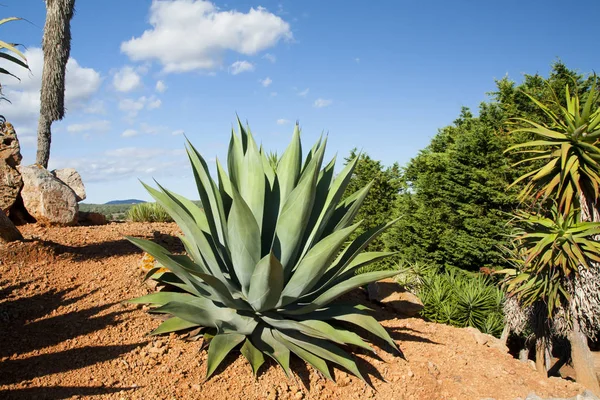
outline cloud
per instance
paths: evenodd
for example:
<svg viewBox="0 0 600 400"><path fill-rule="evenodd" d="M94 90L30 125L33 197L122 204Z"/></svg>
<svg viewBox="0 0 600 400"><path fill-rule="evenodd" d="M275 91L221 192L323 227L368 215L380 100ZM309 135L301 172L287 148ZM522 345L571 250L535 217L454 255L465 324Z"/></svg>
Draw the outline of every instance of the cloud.
<svg viewBox="0 0 600 400"><path fill-rule="evenodd" d="M120 135L123 137L130 137L137 136L138 134L138 132L136 130L132 129L127 129Z"/></svg>
<svg viewBox="0 0 600 400"><path fill-rule="evenodd" d="M263 87L267 87L271 85L272 81L269 76L264 79L259 81L262 85Z"/></svg>
<svg viewBox="0 0 600 400"><path fill-rule="evenodd" d="M87 106L83 109L84 113L89 114L97 114L101 115L106 114L106 110L104 101L98 100L92 102Z"/></svg>
<svg viewBox="0 0 600 400"><path fill-rule="evenodd" d="M230 51L249 56L254 55L274 46L281 40L291 40L293 36L289 24L280 17L261 7L252 8L246 13L233 10L221 10L212 2L204 0L181 0L167 1L153 0L150 10L149 22L151 26L138 37L133 38L121 44L121 51L134 61L142 61L157 60L162 66L164 72L184 72L196 70L210 70L221 66L224 53Z"/></svg>
<svg viewBox="0 0 600 400"><path fill-rule="evenodd" d="M176 130L171 133L174 136L182 135L186 132L184 130L180 129L181 130Z"/></svg>
<svg viewBox="0 0 600 400"><path fill-rule="evenodd" d="M105 132L111 129L111 125L110 121L106 120L96 120L98 121L93 121L85 123L71 124L67 126L67 130L69 133L96 132Z"/></svg>
<svg viewBox="0 0 600 400"><path fill-rule="evenodd" d="M70 158L53 157L50 161L50 169L69 167L75 168L82 176L84 182L113 182L117 180L135 177L146 177L152 175L162 176L180 172L188 166L188 161L185 155L185 150L180 149L174 150L159 148L123 147L96 154L92 154L86 157Z"/></svg>
<svg viewBox="0 0 600 400"><path fill-rule="evenodd" d="M264 58L271 62L271 63L275 63L277 59L278 58L274 55L269 53L267 53L262 57Z"/></svg>
<svg viewBox="0 0 600 400"><path fill-rule="evenodd" d="M255 68L253 64L249 62L244 60L245 61L237 61L232 64L231 65L229 70L232 75L236 75L241 73L244 72L249 72L254 70Z"/></svg>
<svg viewBox="0 0 600 400"><path fill-rule="evenodd" d="M21 82L9 76L3 77L3 93L12 103L2 102L2 114L15 125L36 126L40 108L40 98L41 80L43 65L43 54L41 48L30 48L25 52L31 72L8 64L6 60L0 59L0 67L6 68L21 78ZM88 105L89 101L98 90L102 82L101 75L95 69L82 67L74 58L69 58L66 71L65 107L67 115Z"/></svg>
<svg viewBox="0 0 600 400"><path fill-rule="evenodd" d="M290 121L286 119L279 119L275 122L279 125L285 125L289 123L290 123Z"/></svg>
<svg viewBox="0 0 600 400"><path fill-rule="evenodd" d="M326 107L331 105L333 101L330 99L325 99L319 98L314 102L313 106L317 108L321 108Z"/></svg>
<svg viewBox="0 0 600 400"><path fill-rule="evenodd" d="M165 126L157 125L151 125L144 122L140 124L140 129L143 133L148 134L154 135L171 131L171 129Z"/></svg>
<svg viewBox="0 0 600 400"><path fill-rule="evenodd" d="M116 90L120 92L129 92L141 86L141 79L140 75L136 72L134 68L130 66L125 66L114 74L113 79L113 85Z"/></svg>
<svg viewBox="0 0 600 400"><path fill-rule="evenodd" d="M118 106L120 110L126 113L127 118L132 119L137 117L138 113L144 109L150 110L155 109L161 107L162 101L154 96L147 97L143 96L136 99L138 100L129 98L123 99L119 102Z"/></svg>
<svg viewBox="0 0 600 400"><path fill-rule="evenodd" d="M160 80L156 82L155 90L160 93L164 93L167 90L168 86L161 80Z"/></svg>
<svg viewBox="0 0 600 400"><path fill-rule="evenodd" d="M298 95L302 97L306 97L309 92L309 88L306 88L306 89L297 93Z"/></svg>

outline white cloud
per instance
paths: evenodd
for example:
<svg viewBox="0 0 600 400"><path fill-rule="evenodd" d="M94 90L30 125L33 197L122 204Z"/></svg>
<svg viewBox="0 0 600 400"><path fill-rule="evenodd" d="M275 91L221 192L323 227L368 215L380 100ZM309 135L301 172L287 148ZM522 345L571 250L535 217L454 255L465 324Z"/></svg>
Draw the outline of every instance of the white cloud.
<svg viewBox="0 0 600 400"><path fill-rule="evenodd" d="M229 70L232 75L236 75L243 72L249 72L254 70L255 68L253 64L249 62L244 60L245 61L237 61L232 64L231 65Z"/></svg>
<svg viewBox="0 0 600 400"><path fill-rule="evenodd" d="M333 101L330 99L325 99L319 98L313 103L314 107L319 108L321 108L326 107L331 105Z"/></svg>
<svg viewBox="0 0 600 400"><path fill-rule="evenodd" d="M168 86L161 80L160 80L156 82L155 90L160 93L164 93L167 90Z"/></svg>
<svg viewBox="0 0 600 400"><path fill-rule="evenodd" d="M132 137L138 135L138 133L136 130L132 129L127 129L120 135L123 137Z"/></svg>
<svg viewBox="0 0 600 400"><path fill-rule="evenodd" d="M275 55L268 53L267 53L262 57L264 58L271 62L271 63L275 63L277 59Z"/></svg>
<svg viewBox="0 0 600 400"><path fill-rule="evenodd" d="M306 88L306 89L297 93L298 95L302 97L306 97L306 96L309 92L309 88Z"/></svg>
<svg viewBox="0 0 600 400"><path fill-rule="evenodd" d="M290 25L281 18L261 7L250 9L246 14L235 10L223 11L208 0L183 0L165 1L153 0L150 10L149 22L151 27L138 37L133 38L121 44L121 51L134 61L158 60L162 64L164 72L185 72L195 70L214 69L222 65L223 53L231 51L245 55L254 55L274 46L281 40L290 40L292 36Z"/></svg>
<svg viewBox="0 0 600 400"><path fill-rule="evenodd" d="M144 109L150 110L155 109L161 107L162 101L154 96L149 97L143 96L136 99L127 98L121 100L118 106L120 110L126 113L127 118L132 119L137 117L138 113Z"/></svg>
<svg viewBox="0 0 600 400"><path fill-rule="evenodd" d="M289 123L290 121L286 119L279 119L275 122L279 125L285 125Z"/></svg>
<svg viewBox="0 0 600 400"><path fill-rule="evenodd" d="M181 130L176 130L171 133L174 136L182 135L186 132L184 130L180 129Z"/></svg>
<svg viewBox="0 0 600 400"><path fill-rule="evenodd" d="M6 61L0 58L0 67L6 68L21 78L21 82L9 76L3 77L3 93L12 103L2 102L2 114L10 121L17 126L21 125L36 127L40 108L40 98L41 80L43 65L43 54L41 49L32 47L25 52L31 72L10 64ZM98 90L102 81L101 75L93 69L81 67L75 59L70 58L67 64L66 73L65 106L67 115L88 105L89 101Z"/></svg>
<svg viewBox="0 0 600 400"><path fill-rule="evenodd" d="M85 123L71 124L67 126L67 131L71 133L94 132L105 132L110 130L111 125L110 121L106 120L98 120L96 121L92 121Z"/></svg>
<svg viewBox="0 0 600 400"><path fill-rule="evenodd" d="M271 85L272 81L269 76L264 79L259 81L262 85L263 87L267 87Z"/></svg>
<svg viewBox="0 0 600 400"><path fill-rule="evenodd" d="M165 126L157 125L152 125L145 123L141 123L140 125L140 129L143 133L148 134L154 135L167 132L171 130L171 129Z"/></svg>
<svg viewBox="0 0 600 400"><path fill-rule="evenodd" d="M113 85L116 90L120 92L129 92L141 86L142 81L140 75L136 72L134 68L130 66L125 66L114 74L113 81Z"/></svg>

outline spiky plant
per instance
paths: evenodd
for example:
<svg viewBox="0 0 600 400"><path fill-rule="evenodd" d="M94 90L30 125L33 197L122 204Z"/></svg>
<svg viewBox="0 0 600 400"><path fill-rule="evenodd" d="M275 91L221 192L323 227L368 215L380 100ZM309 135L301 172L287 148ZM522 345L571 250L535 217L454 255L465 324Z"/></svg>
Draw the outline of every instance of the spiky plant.
<svg viewBox="0 0 600 400"><path fill-rule="evenodd" d="M395 275L397 271L384 271L355 275L358 268L393 254L361 251L392 222L373 228L347 244L347 239L361 223L352 223L371 185L340 201L353 172L355 162L350 163L334 177L334 159L321 169L327 140L318 140L303 161L299 127L295 129L292 141L274 169L268 155L258 148L250 131L239 124L240 136L232 132L227 161L228 174L217 159L218 184L211 177L206 162L189 141L187 148L203 208L159 185L159 190L146 186L151 195L166 209L183 231L182 241L187 255L174 255L155 243L135 238L128 238L170 271L158 274L154 268L147 275L181 290L176 292L158 292L131 301L153 305L152 312L172 315L152 333L157 334L201 327L209 343L206 377L210 377L229 352L239 346L256 374L267 356L273 358L289 376L290 353L295 354L331 380L328 362L334 363L363 378L354 360L346 350L351 345L373 350L357 333L347 329L358 326L382 339L398 351L395 343L366 307L354 304L336 304L332 302L351 290L375 281Z"/></svg>

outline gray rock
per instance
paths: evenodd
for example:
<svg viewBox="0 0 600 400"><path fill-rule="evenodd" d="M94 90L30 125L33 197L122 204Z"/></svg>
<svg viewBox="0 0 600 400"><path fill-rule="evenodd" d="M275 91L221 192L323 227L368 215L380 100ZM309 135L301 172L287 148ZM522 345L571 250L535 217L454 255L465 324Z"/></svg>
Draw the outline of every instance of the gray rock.
<svg viewBox="0 0 600 400"><path fill-rule="evenodd" d="M80 175L74 168L67 168L54 170L51 172L54 176L68 186L75 192L76 196L77 202L79 202L86 199L86 193L84 184Z"/></svg>
<svg viewBox="0 0 600 400"><path fill-rule="evenodd" d="M495 348L503 352L508 353L509 349L501 340L491 335L480 332L477 328L471 327L467 327L465 328L461 328L471 334L476 343L480 345L484 345L491 348Z"/></svg>
<svg viewBox="0 0 600 400"><path fill-rule="evenodd" d="M22 159L19 142L12 124L6 122L0 126L0 211L7 211L13 206L23 185L23 182L17 168Z"/></svg>
<svg viewBox="0 0 600 400"><path fill-rule="evenodd" d="M21 174L23 181L23 187L21 191L24 206L28 213L35 219L37 223L44 225L73 225L77 223L78 211L77 197L73 190L47 170L38 165L32 165L30 166L19 166L18 169Z"/></svg>
<svg viewBox="0 0 600 400"><path fill-rule="evenodd" d="M416 315L423 309L423 305L419 298L399 285L394 279L386 279L369 284L367 288L370 301L378 302L390 308L403 315L411 317Z"/></svg>
<svg viewBox="0 0 600 400"><path fill-rule="evenodd" d="M526 398L525 400L600 400L595 394L588 390L585 390L583 393L579 394L574 397L568 398L547 398L545 399L539 396L534 393L530 393Z"/></svg>

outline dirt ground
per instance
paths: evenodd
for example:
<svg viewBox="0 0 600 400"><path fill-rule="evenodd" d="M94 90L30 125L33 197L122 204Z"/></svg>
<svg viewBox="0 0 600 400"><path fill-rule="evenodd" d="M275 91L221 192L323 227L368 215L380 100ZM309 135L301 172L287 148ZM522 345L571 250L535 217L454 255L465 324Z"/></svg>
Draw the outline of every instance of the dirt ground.
<svg viewBox="0 0 600 400"><path fill-rule="evenodd" d="M375 305L378 317L404 352L405 360L378 348L379 360L359 353L360 367L368 374L375 389L339 370L334 370L337 383L329 382L296 358L291 363L296 376L288 380L281 369L272 363L265 364L255 380L248 364L239 353L233 352L213 378L203 383L207 354L200 341L186 341L175 335L157 338L146 335L160 323L140 307L125 305L122 301L148 293L150 289L141 282L140 262L141 252L122 237L128 235L149 238L171 247L177 247L177 227L173 224L113 223L95 227L46 228L31 225L20 227L27 241L0 247L0 399L51 399L74 398L139 399L386 399L514 399L534 392L543 397L570 397L584 390L576 383L558 378L544 379L528 366L497 350L476 343L471 335L463 330L414 318L400 319ZM352 295L358 301L367 301L361 291Z"/></svg>

